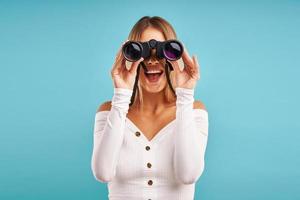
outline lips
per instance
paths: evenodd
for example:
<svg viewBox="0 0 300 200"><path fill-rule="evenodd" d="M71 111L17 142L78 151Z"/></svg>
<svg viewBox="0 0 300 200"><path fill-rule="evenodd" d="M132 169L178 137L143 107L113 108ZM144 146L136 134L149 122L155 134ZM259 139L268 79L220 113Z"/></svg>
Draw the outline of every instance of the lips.
<svg viewBox="0 0 300 200"><path fill-rule="evenodd" d="M143 73L147 76L146 77L149 81L150 82L157 82L159 80L163 73L163 70L149 70L146 72Z"/></svg>

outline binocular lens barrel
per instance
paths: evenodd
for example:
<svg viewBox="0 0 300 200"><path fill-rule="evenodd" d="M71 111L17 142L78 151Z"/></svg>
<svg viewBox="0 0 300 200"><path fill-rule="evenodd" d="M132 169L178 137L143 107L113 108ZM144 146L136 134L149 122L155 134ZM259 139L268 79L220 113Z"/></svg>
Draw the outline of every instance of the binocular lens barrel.
<svg viewBox="0 0 300 200"><path fill-rule="evenodd" d="M176 60L180 58L182 54L183 50L179 43L175 42L170 42L166 43L163 50L164 54L165 57L169 60Z"/></svg>
<svg viewBox="0 0 300 200"><path fill-rule="evenodd" d="M123 54L125 58L129 61L133 62L139 60L141 58L142 54L142 48L139 43L137 43L132 41L127 43L123 46Z"/></svg>
<svg viewBox="0 0 300 200"><path fill-rule="evenodd" d="M151 48L157 48L156 49L156 55L159 59L162 58L166 58L166 59L171 61L178 60L181 56L183 52L183 47L181 43L179 41L175 40L168 40L163 42L152 40L145 42L129 41L125 43L122 49L122 52L126 60L133 62L137 61L138 60L142 57L145 59L151 55L150 52ZM158 44L153 47L153 42L157 43Z"/></svg>

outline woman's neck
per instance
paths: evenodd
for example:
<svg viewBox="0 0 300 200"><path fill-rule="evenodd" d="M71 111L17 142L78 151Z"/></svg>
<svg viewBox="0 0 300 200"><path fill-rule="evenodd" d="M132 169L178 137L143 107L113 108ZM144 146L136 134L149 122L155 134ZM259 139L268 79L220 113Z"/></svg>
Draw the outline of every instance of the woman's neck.
<svg viewBox="0 0 300 200"><path fill-rule="evenodd" d="M165 90L159 91L161 92L151 93L144 90L142 91L143 97L143 102L139 102L139 100L135 101L131 107L131 109L136 109L136 110L145 114L145 113L154 114L160 113L167 107L168 107L175 102L168 102L165 95Z"/></svg>

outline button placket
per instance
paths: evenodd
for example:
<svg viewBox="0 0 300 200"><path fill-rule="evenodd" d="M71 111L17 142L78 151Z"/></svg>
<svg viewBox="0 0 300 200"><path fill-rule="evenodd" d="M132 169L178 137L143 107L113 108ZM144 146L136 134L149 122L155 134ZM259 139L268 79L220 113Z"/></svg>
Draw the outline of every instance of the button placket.
<svg viewBox="0 0 300 200"><path fill-rule="evenodd" d="M156 180L153 172L156 166L154 158L155 158L155 149L156 149L158 145L157 144L159 140L158 136L150 141L149 142L145 136L137 126L128 119L126 117L127 121L127 125L128 127L131 131L132 136L137 142L137 143L141 149L143 157L143 166L142 166L144 170L144 181L143 198L146 200L153 200L157 199L157 192L155 188Z"/></svg>
<svg viewBox="0 0 300 200"><path fill-rule="evenodd" d="M156 164L152 162L154 161L155 148L153 148L154 145L149 142L148 143L144 143L143 150L143 166L145 173L145 177L144 181L145 187L144 198L154 200L155 198L155 186L154 188L155 183L155 179L153 171L153 166Z"/></svg>
<svg viewBox="0 0 300 200"><path fill-rule="evenodd" d="M157 145L155 141L156 140L148 141L147 140L147 139L137 127L129 121L129 126L131 129L134 135L133 135L137 141L141 144L143 155L143 166L145 174L145 178L144 179L145 185L143 194L143 198L152 200L156 199L157 195L154 187L156 182L155 179L153 171L155 165L154 161L154 157L155 151Z"/></svg>
<svg viewBox="0 0 300 200"><path fill-rule="evenodd" d="M151 144L147 143L149 144L145 144L144 149L144 165L145 169L149 171L150 170L152 171L153 166L154 154L155 153L154 150L153 146L155 145Z"/></svg>
<svg viewBox="0 0 300 200"><path fill-rule="evenodd" d="M150 177L147 182L148 185L151 186L152 186L154 182L153 180L154 179ZM146 165L148 169L152 167L150 166L152 166L150 162L147 162L147 165ZM153 153L151 153L152 156L150 157L153 157ZM151 172L150 174L152 174ZM148 158L148 160L149 160L149 159Z"/></svg>
<svg viewBox="0 0 300 200"><path fill-rule="evenodd" d="M144 160L143 165L144 165L143 167L147 173L147 175L153 176L152 175L153 173L152 172L154 156L154 151L152 150L154 150L151 144L147 143L149 144L145 144L143 151L144 151L143 155Z"/></svg>

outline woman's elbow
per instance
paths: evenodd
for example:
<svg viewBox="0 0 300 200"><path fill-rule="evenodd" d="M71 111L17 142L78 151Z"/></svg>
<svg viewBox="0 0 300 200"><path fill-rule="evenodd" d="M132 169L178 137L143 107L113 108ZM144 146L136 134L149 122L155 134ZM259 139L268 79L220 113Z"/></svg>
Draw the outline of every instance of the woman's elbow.
<svg viewBox="0 0 300 200"><path fill-rule="evenodd" d="M94 178L98 181L103 183L107 183L111 181L113 177L113 174L110 169L109 169L105 167L100 165L96 165L95 163L92 163L92 171Z"/></svg>
<svg viewBox="0 0 300 200"><path fill-rule="evenodd" d="M111 181L111 177L108 175L106 175L102 173L100 173L93 171L94 178L98 181L103 183L107 183Z"/></svg>
<svg viewBox="0 0 300 200"><path fill-rule="evenodd" d="M177 176L176 176L179 181L184 184L192 184L197 182L200 177L203 173L204 169L204 162L202 165L194 168L187 169L181 172L182 173L177 173Z"/></svg>

